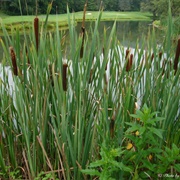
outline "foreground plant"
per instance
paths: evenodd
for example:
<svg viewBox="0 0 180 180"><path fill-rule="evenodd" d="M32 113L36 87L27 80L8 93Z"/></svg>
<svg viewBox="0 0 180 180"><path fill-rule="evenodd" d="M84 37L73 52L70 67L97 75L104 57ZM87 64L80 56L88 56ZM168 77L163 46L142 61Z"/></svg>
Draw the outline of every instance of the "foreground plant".
<svg viewBox="0 0 180 180"><path fill-rule="evenodd" d="M82 170L83 173L89 175L98 177L103 180L104 179L110 179L114 180L119 178L146 179L148 178L153 179L157 179L159 174L172 173L176 174L180 172L179 166L180 160L180 152L178 148L175 144L172 144L172 149L165 146L161 146L163 139L163 130L157 128L159 123L164 120L164 118L158 117L156 112L151 112L151 109L144 105L142 110L137 110L136 113L131 115L133 122L127 122L126 124L129 126L125 132L125 138L123 142L121 147L114 148L110 145L115 143L110 144L104 141L104 143L102 144L100 153L101 159L91 163L88 167L88 169Z"/></svg>
<svg viewBox="0 0 180 180"><path fill-rule="evenodd" d="M163 131L162 129L158 129L159 125L164 118L159 117L157 116L158 112L151 112L151 109L147 107L146 103L141 110L136 110L136 114L131 115L132 118L133 116L133 122L129 122L125 123L130 127L126 130L125 134L125 138L127 138L127 142L129 143L129 148L127 145L128 152L126 153L124 157L124 161L126 161L128 165L134 167L133 177L136 179L141 178L146 178L150 177L153 178L157 178L157 173L155 173L157 169L157 164L156 155L161 153L162 152L161 145L159 144L163 143Z"/></svg>
<svg viewBox="0 0 180 180"><path fill-rule="evenodd" d="M132 169L121 162L117 162L117 159L122 157L122 156L125 152L125 150L123 150L120 148L109 148L108 149L107 144L104 143L101 148L100 154L101 158L101 159L91 163L90 164L88 167L89 168L81 171L85 174L88 174L92 176L98 176L100 180L110 179L112 180L116 180L116 179L118 176L119 172L132 172Z"/></svg>

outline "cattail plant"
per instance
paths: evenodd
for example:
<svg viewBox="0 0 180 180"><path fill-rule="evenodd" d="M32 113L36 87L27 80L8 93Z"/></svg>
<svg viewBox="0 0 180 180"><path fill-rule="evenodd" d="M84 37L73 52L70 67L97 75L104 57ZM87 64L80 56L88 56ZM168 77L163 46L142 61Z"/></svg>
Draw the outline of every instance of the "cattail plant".
<svg viewBox="0 0 180 180"><path fill-rule="evenodd" d="M62 80L63 90L66 91L67 91L67 70L68 66L67 63L65 63L63 64L62 75Z"/></svg>
<svg viewBox="0 0 180 180"><path fill-rule="evenodd" d="M13 48L12 46L10 47L9 48L10 54L13 68L13 71L14 75L18 76L18 69L16 60L16 56Z"/></svg>
<svg viewBox="0 0 180 180"><path fill-rule="evenodd" d="M178 67L178 60L180 56L180 39L179 37L178 42L176 50L176 53L174 61L174 66L175 74L176 74Z"/></svg>
<svg viewBox="0 0 180 180"><path fill-rule="evenodd" d="M84 6L83 18L81 30L82 42L81 48L80 51L80 58L84 57L83 56L84 49L83 51L84 47L84 43L85 35L85 17L87 5L87 0Z"/></svg>
<svg viewBox="0 0 180 180"><path fill-rule="evenodd" d="M39 18L37 17L35 17L34 22L34 30L36 45L36 49L38 53L39 43Z"/></svg>

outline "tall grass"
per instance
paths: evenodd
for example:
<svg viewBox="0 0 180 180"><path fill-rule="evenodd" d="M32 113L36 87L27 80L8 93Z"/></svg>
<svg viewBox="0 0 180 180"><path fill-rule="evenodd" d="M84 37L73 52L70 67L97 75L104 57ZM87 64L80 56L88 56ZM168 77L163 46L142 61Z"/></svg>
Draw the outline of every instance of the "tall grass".
<svg viewBox="0 0 180 180"><path fill-rule="evenodd" d="M104 30L103 43L99 36L98 28L102 14L100 11L99 15L94 27L91 31L91 35L82 36L78 33L73 25L73 17L68 13L70 44L68 48L64 44L64 34L58 30L58 21L54 34L47 32L44 27L38 32L36 28L28 34L24 31L24 44L20 44L20 37L18 30L11 38L3 27L5 41L1 41L4 51L4 60L2 63L2 71L5 77L0 82L0 93L1 97L0 106L0 130L1 134L0 139L0 177L9 179L13 176L11 172L16 173L14 178L27 179L41 178L50 174L51 179L89 179L80 172L88 164L99 157L100 145L104 142L113 146L123 146L124 133L127 128L125 122L131 122L133 118L129 115L134 113L136 108L136 103L140 108L145 102L154 111L158 111L160 116L166 118L156 126L163 130L163 140L157 146L163 147L166 146L170 147L172 143L179 145L180 139L179 125L180 91L179 67L173 69L175 53L170 40L171 32L167 32L167 41L159 49L156 44L156 35L154 31L147 36L148 42L144 39L144 45L142 49L128 50L121 46L116 38L116 22L112 28L109 37ZM6 61L11 65L13 77L14 86L10 87L6 73ZM14 57L16 58L17 74L12 59L12 47L10 54L8 50L10 46L13 47ZM8 92L11 87L12 93Z"/></svg>

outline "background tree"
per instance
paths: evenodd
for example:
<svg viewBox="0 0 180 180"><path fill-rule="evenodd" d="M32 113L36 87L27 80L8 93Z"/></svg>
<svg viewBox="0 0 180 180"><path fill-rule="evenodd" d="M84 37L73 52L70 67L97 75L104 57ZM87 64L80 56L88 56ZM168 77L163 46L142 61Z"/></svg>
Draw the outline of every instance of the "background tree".
<svg viewBox="0 0 180 180"><path fill-rule="evenodd" d="M119 0L110 1L108 0L104 0L103 2L103 6L105 11L117 11L118 9L118 2Z"/></svg>
<svg viewBox="0 0 180 180"><path fill-rule="evenodd" d="M120 11L127 11L131 10L130 0L119 0L118 6Z"/></svg>
<svg viewBox="0 0 180 180"><path fill-rule="evenodd" d="M102 0L104 1L98 0L88 0L88 5L87 10L94 11L98 10L100 6L101 2L103 2L103 6L105 11L140 11L140 10L144 11L148 11L152 13L154 17L161 17L167 15L168 8L168 4L169 0ZM77 12L78 11L83 11L84 3L85 5L86 0L54 0L51 13L53 14L58 13L66 13L67 9L67 3L69 7L69 8L71 12L73 11ZM5 13L13 15L20 14L19 1L19 0L15 0L7 1L4 2L1 0L1 5L0 7ZM21 3L22 9L22 13L31 15L36 13L36 0L20 0ZM52 1L50 0L38 0L38 14L45 14L47 9L48 3ZM171 2L172 15L175 16L179 16L180 12L180 0L170 0Z"/></svg>
<svg viewBox="0 0 180 180"><path fill-rule="evenodd" d="M168 13L169 0L143 0L141 3L141 10L143 11L147 11L152 12L154 17L161 17L161 18L167 15ZM180 0L170 0L171 6L171 11L173 16L179 16L180 12Z"/></svg>
<svg viewBox="0 0 180 180"><path fill-rule="evenodd" d="M142 0L132 0L130 1L131 9L131 10L135 11L139 11L140 9L140 4Z"/></svg>

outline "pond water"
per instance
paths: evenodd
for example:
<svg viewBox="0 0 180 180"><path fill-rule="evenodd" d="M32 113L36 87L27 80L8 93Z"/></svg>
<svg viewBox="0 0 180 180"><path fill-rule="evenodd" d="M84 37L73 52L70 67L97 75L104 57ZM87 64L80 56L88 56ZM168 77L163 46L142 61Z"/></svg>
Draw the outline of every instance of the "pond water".
<svg viewBox="0 0 180 180"><path fill-rule="evenodd" d="M151 22L141 21L119 21L117 22L116 23L116 31L117 37L120 42L123 46L136 47L137 41L138 39L141 46L144 37L147 37L149 31L152 31L153 28ZM108 33L109 35L114 24L114 22L112 21L102 21L100 24L99 28L100 36L103 37L104 28L107 29L107 36L108 38ZM157 43L162 43L163 35L162 31L156 29L156 33L158 36ZM88 22L85 24L86 30L88 30L90 26L94 27L94 23L93 22L89 23ZM77 26L78 31L80 31L81 25L81 23L78 23Z"/></svg>
<svg viewBox="0 0 180 180"><path fill-rule="evenodd" d="M120 21L116 23L116 27L117 37L121 44L122 45L124 46L135 47L138 39L140 45L141 45L143 38L148 35L149 30L152 30L152 27L151 22L137 21ZM103 36L104 28L107 29L107 37L110 32L112 27L113 27L114 22L112 21L102 21L100 24L99 28L99 32L101 39ZM85 26L87 31L89 34L88 30L90 29L90 27L94 28L93 27L95 23L93 22L86 22ZM157 30L158 38L159 38L157 42L158 43L162 43L161 41L163 37L162 36L162 32L161 32ZM0 45L0 61L2 61L3 55L3 51L1 43ZM81 23L77 23L76 29L77 27L77 32L80 32L81 28ZM2 39L4 38L2 37L1 37Z"/></svg>

